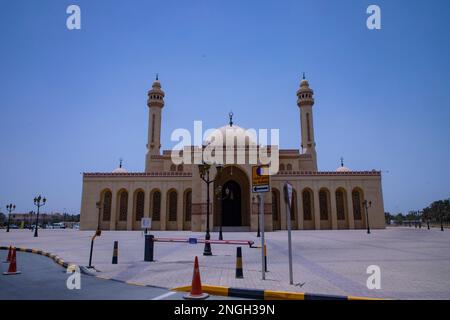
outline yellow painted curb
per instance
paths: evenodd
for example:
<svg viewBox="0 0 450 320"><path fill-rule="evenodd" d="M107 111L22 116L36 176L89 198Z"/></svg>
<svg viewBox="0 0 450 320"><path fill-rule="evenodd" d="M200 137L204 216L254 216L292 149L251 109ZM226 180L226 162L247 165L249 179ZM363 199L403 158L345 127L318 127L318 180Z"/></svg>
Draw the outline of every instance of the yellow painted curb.
<svg viewBox="0 0 450 320"><path fill-rule="evenodd" d="M181 287L176 287L171 289L171 291L183 292L187 292L191 290L191 286L179 286Z"/></svg>
<svg viewBox="0 0 450 320"><path fill-rule="evenodd" d="M75 272L75 271L77 267L78 266L74 264L70 264L67 268L67 272L73 272L71 273Z"/></svg>
<svg viewBox="0 0 450 320"><path fill-rule="evenodd" d="M264 299L267 300L304 300L304 293L288 292L284 291L280 291L264 290Z"/></svg>
<svg viewBox="0 0 450 320"><path fill-rule="evenodd" d="M348 300L356 301L357 300L386 300L388 299L376 298L361 297L355 296L347 296Z"/></svg>
<svg viewBox="0 0 450 320"><path fill-rule="evenodd" d="M264 300L309 300L314 296L318 297L318 299L330 297L332 298L334 296L320 295L316 295L307 293L297 292L278 291L268 290L254 290L257 291L264 291ZM230 290L236 291L243 290L247 290L251 291L253 289L245 289L231 288L222 286L202 285L202 291L211 295L230 296L229 294ZM370 298L354 296L335 296L338 298L345 300L387 300L380 298ZM173 291L183 292L187 292L191 291L191 286L181 286L170 289ZM235 291L232 296L238 296Z"/></svg>
<svg viewBox="0 0 450 320"><path fill-rule="evenodd" d="M126 284L140 286L145 286L143 287L147 286L143 283L136 282L130 281L125 281Z"/></svg>

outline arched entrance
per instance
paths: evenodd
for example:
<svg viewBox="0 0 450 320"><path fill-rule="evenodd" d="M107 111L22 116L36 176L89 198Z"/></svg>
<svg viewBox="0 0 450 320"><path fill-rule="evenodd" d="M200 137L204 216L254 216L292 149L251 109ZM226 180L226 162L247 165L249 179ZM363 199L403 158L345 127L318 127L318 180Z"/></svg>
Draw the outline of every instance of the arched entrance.
<svg viewBox="0 0 450 320"><path fill-rule="evenodd" d="M238 183L234 180L230 180L224 184L222 188L222 199L221 204L223 217L222 220L222 226L242 226L242 214L241 210L242 202L242 196L241 189Z"/></svg>
<svg viewBox="0 0 450 320"><path fill-rule="evenodd" d="M217 230L221 222L223 227L224 227L231 231L232 230L239 231L250 226L250 183L247 175L242 169L237 166L225 166L222 171L221 175L214 183L214 229ZM217 192L221 186L221 193Z"/></svg>

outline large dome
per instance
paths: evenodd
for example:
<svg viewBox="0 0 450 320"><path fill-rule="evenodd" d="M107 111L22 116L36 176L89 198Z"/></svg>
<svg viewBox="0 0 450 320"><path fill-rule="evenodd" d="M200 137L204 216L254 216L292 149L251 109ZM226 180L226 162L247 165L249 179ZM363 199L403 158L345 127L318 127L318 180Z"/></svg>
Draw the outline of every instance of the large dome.
<svg viewBox="0 0 450 320"><path fill-rule="evenodd" d="M115 169L111 172L114 173L127 173L127 170L121 167Z"/></svg>
<svg viewBox="0 0 450 320"><path fill-rule="evenodd" d="M211 134L209 134L205 140L205 144L220 145L226 145L227 141L233 143L237 146L241 146L257 145L257 141L256 130L247 130L233 124L234 125L227 125L217 129L213 130Z"/></svg>
<svg viewBox="0 0 450 320"><path fill-rule="evenodd" d="M335 170L338 172L347 172L352 171L348 168L349 167L341 166Z"/></svg>

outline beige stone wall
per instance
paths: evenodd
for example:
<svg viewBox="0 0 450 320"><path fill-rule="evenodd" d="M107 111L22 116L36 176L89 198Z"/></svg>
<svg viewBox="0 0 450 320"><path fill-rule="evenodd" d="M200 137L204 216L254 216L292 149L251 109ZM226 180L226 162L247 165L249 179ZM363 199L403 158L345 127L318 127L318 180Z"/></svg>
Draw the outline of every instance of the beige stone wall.
<svg viewBox="0 0 450 320"><path fill-rule="evenodd" d="M140 223L133 218L136 206L133 200L136 190L143 190L145 194L144 211L144 216L149 217L152 206L150 197L152 190L161 190L161 220L153 222L153 228L160 230L182 230L187 228L193 231L204 231L206 227L206 184L201 180L197 169L191 172L164 172L156 176L148 174L86 174L83 180L83 185L81 211L81 230L93 229L97 228L98 211L95 203L100 200L102 191L110 190L112 194L111 218L109 222L105 221L100 222L102 229L111 229L135 230L140 228ZM366 228L366 217L364 209L360 220L354 220L353 209L352 191L356 189L361 190L361 201L366 199L373 204L369 209L369 220L371 228L384 228L384 209L381 185L381 174L372 172L347 172L343 173L303 172L283 172L271 178L271 185L273 190L278 190L279 214L278 222L273 220L272 209L272 193L264 193L265 213L265 225L267 230L280 229L286 229L286 205L283 199L283 186L286 181L291 182L296 192L295 211L292 227L296 229L349 229ZM243 190L243 194L248 194L249 212L242 211L250 222L249 230L257 230L257 215L251 191L251 166L247 165L233 166L236 174L241 169L245 179L249 180L249 190ZM178 196L177 201L177 221L169 222L167 218L168 206L168 190L176 190ZM128 190L127 221L118 221L119 209L119 190ZM345 220L337 220L336 197L335 193L337 189L343 190L345 195ZM310 190L311 194L313 211L311 220L305 220L304 216L302 194L304 190ZM185 209L184 200L184 195L187 190L192 190L192 214L191 221L185 221L184 216ZM210 229L216 224L214 219L218 217L214 203L214 183L210 183ZM319 193L323 189L327 196L326 203L328 214L328 219L324 220L320 218L320 206ZM212 168L211 179L217 173ZM190 167L185 168L190 171Z"/></svg>

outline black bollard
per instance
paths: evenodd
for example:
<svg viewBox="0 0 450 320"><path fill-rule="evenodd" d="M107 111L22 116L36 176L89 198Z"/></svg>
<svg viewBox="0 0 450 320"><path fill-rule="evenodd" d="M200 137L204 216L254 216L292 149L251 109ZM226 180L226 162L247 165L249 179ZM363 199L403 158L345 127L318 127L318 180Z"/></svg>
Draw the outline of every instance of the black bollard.
<svg viewBox="0 0 450 320"><path fill-rule="evenodd" d="M264 247L264 258L265 272L268 272L267 267L267 248L265 244Z"/></svg>
<svg viewBox="0 0 450 320"><path fill-rule="evenodd" d="M241 247L237 247L237 251L236 266L236 278L243 278L243 273L242 256L242 249Z"/></svg>
<svg viewBox="0 0 450 320"><path fill-rule="evenodd" d="M154 239L153 241L154 237L153 235L145 235L145 246L144 261L154 261Z"/></svg>
<svg viewBox="0 0 450 320"><path fill-rule="evenodd" d="M118 241L114 241L114 247L113 251L112 264L117 264L118 262Z"/></svg>

